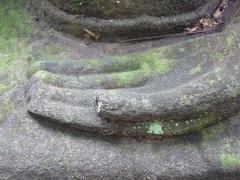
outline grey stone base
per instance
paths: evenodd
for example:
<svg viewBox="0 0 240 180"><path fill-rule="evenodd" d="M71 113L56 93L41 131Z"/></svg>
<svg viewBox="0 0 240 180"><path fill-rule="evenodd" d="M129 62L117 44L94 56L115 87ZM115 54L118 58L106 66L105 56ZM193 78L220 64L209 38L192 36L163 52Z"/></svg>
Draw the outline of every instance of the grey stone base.
<svg viewBox="0 0 240 180"><path fill-rule="evenodd" d="M123 179L232 179L240 179L240 114L231 117L197 133L178 137L158 140L150 139L140 139L117 137L113 136L109 137L103 136L99 134L89 133L46 120L43 118L37 118L28 113L26 96L28 88L28 82L10 91L0 95L0 179L21 179L25 180L32 179ZM233 62L228 60L229 56L234 57L239 61L239 51L235 53L239 45L239 24L233 25L232 28L225 31L226 38L223 33L215 36L216 38L211 39L212 46L205 46L209 40L208 38L193 43L194 47L191 46L192 42L186 44L185 49L178 46L175 50L177 55L182 58L176 59L176 67L168 74L166 74L155 81L148 83L150 87L157 84L156 90L164 90L179 86L200 76L219 66L223 63L229 64ZM99 49L108 48L99 44ZM89 52L89 47L86 47L85 54ZM226 44L222 44L222 39L225 40ZM97 51L92 47L91 52ZM213 54L205 52L213 52ZM199 64L201 68L199 72ZM127 48L131 49L129 45ZM155 82L162 82L158 84Z"/></svg>
<svg viewBox="0 0 240 180"><path fill-rule="evenodd" d="M240 175L240 114L226 121L220 123L197 134L188 135L173 139L164 139L160 141L153 141L145 139L140 139L109 137L105 137L94 134L88 134L44 121L37 121L27 114L24 108L26 102L18 101L24 97L25 91L15 91L12 99L17 105L13 114L1 123L0 132L0 175L1 179L194 179L239 179Z"/></svg>

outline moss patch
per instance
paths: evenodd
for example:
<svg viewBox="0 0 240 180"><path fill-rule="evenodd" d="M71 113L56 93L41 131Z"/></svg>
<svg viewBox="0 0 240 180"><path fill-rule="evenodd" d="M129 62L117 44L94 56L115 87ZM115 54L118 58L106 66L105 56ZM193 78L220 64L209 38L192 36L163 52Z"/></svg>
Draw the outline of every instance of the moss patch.
<svg viewBox="0 0 240 180"><path fill-rule="evenodd" d="M219 157L222 167L224 171L228 171L232 170L237 167L240 167L240 157L239 157L232 153L228 153L222 152Z"/></svg>
<svg viewBox="0 0 240 180"><path fill-rule="evenodd" d="M10 101L12 100L7 99L5 100L4 101L0 103L0 124L4 121L4 117L5 119L6 117L14 108L14 104Z"/></svg>
<svg viewBox="0 0 240 180"><path fill-rule="evenodd" d="M162 125L159 123L152 123L149 128L148 132L146 133L150 134L159 135L163 134L163 132Z"/></svg>
<svg viewBox="0 0 240 180"><path fill-rule="evenodd" d="M155 49L151 49L147 51L139 53L133 53L128 55L116 56L112 57L108 62L107 69L104 71L109 72L116 72L120 70L120 69L125 71L124 72L116 73L111 74L111 78L115 81L117 85L122 87L130 84L132 85L136 84L136 85L142 82L146 79L150 77L152 74L157 73L161 75L168 73L171 69L173 65L173 59L166 58L167 56L167 52L166 48L157 48ZM97 60L94 61L88 61L92 63L91 67L100 66L105 65L101 63L101 60L95 61ZM103 63L107 63L103 61L102 61Z"/></svg>
<svg viewBox="0 0 240 180"><path fill-rule="evenodd" d="M147 78L148 77L152 74L157 73L162 75L168 73L171 69L173 65L173 59L165 58L167 57L167 53L166 48L159 48L155 49L151 49L145 52L139 53L135 53L127 55L119 56L112 57L112 71L117 70L117 68L121 69L125 69L126 73L122 73L115 75L114 76L120 85L121 84L126 84L133 80L134 80L138 77L141 77L141 79ZM110 68L109 71L111 71Z"/></svg>
<svg viewBox="0 0 240 180"><path fill-rule="evenodd" d="M141 53L136 53L126 56L121 57L119 60L124 59L131 62L132 60L132 63L128 63L128 64L132 64L137 63L137 65L143 73L148 74L152 72L157 72L161 74L163 74L168 73L172 66L173 61L170 59L166 58L167 56L167 48L159 48L155 49L151 49L145 52Z"/></svg>
<svg viewBox="0 0 240 180"><path fill-rule="evenodd" d="M144 76L140 71L130 71L128 72L118 73L111 75L115 82L117 82L117 86L118 86L122 87L127 86L131 84L132 85L136 85L140 84L143 79L143 75Z"/></svg>
<svg viewBox="0 0 240 180"><path fill-rule="evenodd" d="M195 75L201 72L202 71L202 67L199 65L197 65L197 66L191 69L189 74L191 75Z"/></svg>
<svg viewBox="0 0 240 180"><path fill-rule="evenodd" d="M172 69L174 62L173 58L169 58L169 53L167 48L158 48L154 49L151 49L144 52L128 54L129 55L116 56L110 57L106 59L92 59L81 61L83 68L89 71L98 72L99 70L105 72L106 77L105 79L97 78L96 82L101 85L108 83L121 87L138 85L143 82L147 79L152 75L157 73L158 74L163 75L167 73ZM28 73L28 77L32 76L33 74L42 69L44 65L44 61L32 64L30 69ZM62 60L63 64L67 61L63 61Z"/></svg>
<svg viewBox="0 0 240 180"><path fill-rule="evenodd" d="M1 78L0 81L0 95L12 87L21 82L25 79L24 75L25 69L27 66L27 60L31 55L31 49L29 49L27 45L32 33L34 30L33 26L30 23L27 15L23 8L23 1L7 0L3 0L0 4L0 75L8 76L7 83L5 78L4 82Z"/></svg>
<svg viewBox="0 0 240 180"><path fill-rule="evenodd" d="M135 125L133 129L134 133L145 134L143 135L149 134L147 135L157 136L161 135L166 136L172 136L181 135L186 133L195 132L199 131L216 122L219 119L213 114L209 114L204 117L195 118L189 119L184 121L180 120L153 120L149 122L143 122L135 123Z"/></svg>
<svg viewBox="0 0 240 180"><path fill-rule="evenodd" d="M8 86L4 84L0 84L0 95L4 93L4 92L8 90Z"/></svg>
<svg viewBox="0 0 240 180"><path fill-rule="evenodd" d="M44 82L45 83L55 85L59 87L63 86L62 85L62 82L60 76L56 74L50 73L46 71L39 71L33 76L39 80Z"/></svg>

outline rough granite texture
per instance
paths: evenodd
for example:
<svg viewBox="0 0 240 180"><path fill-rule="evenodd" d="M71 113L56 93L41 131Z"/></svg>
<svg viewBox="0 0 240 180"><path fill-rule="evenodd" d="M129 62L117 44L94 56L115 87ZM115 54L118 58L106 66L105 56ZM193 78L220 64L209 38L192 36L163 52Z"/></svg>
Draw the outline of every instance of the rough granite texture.
<svg viewBox="0 0 240 180"><path fill-rule="evenodd" d="M0 12L4 20L4 30L0 29L1 44L0 67L0 179L126 179L239 179L240 175L240 113L235 114L234 116L196 133L177 137L154 140L150 139L139 139L110 136L104 136L94 133L85 132L78 129L52 122L47 119L36 117L29 114L27 94L31 83L28 79L36 72L39 76L38 69L26 68L46 60L59 61L69 59L88 63L90 59L109 59L109 57L125 57L126 54L133 53L130 57L155 57L153 52L144 56L141 51L151 48L157 49L154 51L161 52L163 46L175 53L166 54L173 64L162 69L154 81L149 81L148 90L154 90L149 87L164 91L181 85L194 80L212 70L217 69L224 64L231 64L233 59L237 62L239 58L239 39L240 35L239 14L224 32L191 39L187 38L169 39L159 41L125 45L120 44L94 43L87 47L81 41L59 34L45 25L38 25L35 30L28 24L30 15L25 15L22 10L15 6L4 6L0 3ZM234 97L238 92L233 91L229 94ZM12 44L19 44L21 51ZM48 79L48 83L52 83L56 79ZM121 86L125 86L127 81L122 81ZM96 61L90 61L94 68ZM20 38L31 40L26 42ZM11 35L5 38L3 34ZM10 22L14 22L14 28ZM210 84L215 83L211 80Z"/></svg>
<svg viewBox="0 0 240 180"><path fill-rule="evenodd" d="M122 0L118 1L112 0L113 1L105 0L49 0L52 4L69 13L78 14L85 16L103 18L107 19L120 18L118 19L137 17L144 15L155 16L161 16L174 15L182 13L190 12L199 8L203 6L209 2L206 0L187 0L189 1L181 0L150 0L152 1L144 0ZM219 0L212 0L213 3L219 3Z"/></svg>
<svg viewBox="0 0 240 180"><path fill-rule="evenodd" d="M47 0L31 0L30 6L29 6L34 15L47 22L53 27L58 30L67 33L83 38L86 33L86 29L97 35L100 35L100 39L95 37L95 40L106 41L115 41L128 40L128 39L145 37L178 33L184 32L184 29L196 23L202 18L210 18L222 2L217 0L206 1L202 1L202 6L195 8L191 11L186 10L183 12L179 12L173 15L173 11L171 9L173 5L168 0L166 7L169 7L163 9L162 12L170 12L165 15L161 15L152 11L148 12L148 11L143 14L139 13L132 18L131 13L125 13L124 18L119 17L115 18L120 13L124 14L123 10L127 8L118 8L120 12L114 11L108 15L108 18L103 18L101 13L96 14L88 16L89 12L85 14L69 14L55 6L57 3L52 4ZM83 6L82 8L87 11L89 7L97 6L93 12L98 12L99 10L97 0L91 5ZM145 9L149 9L154 6L156 7L163 6L160 2L154 5L154 2L150 2L148 7L143 8ZM107 8L99 12L109 13L108 9L113 9L111 8ZM229 0L230 4L234 3L238 0ZM194 6L185 2L190 8ZM130 5L136 10L135 5ZM141 2L138 6L138 8L142 6ZM62 5L59 1L58 5ZM68 5L71 2L67 1ZM105 6L107 1L104 2Z"/></svg>

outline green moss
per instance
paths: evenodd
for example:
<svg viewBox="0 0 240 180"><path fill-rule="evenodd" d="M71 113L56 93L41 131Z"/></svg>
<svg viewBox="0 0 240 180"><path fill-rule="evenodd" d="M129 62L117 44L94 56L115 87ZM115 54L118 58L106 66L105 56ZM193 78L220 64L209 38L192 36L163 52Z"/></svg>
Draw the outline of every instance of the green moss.
<svg viewBox="0 0 240 180"><path fill-rule="evenodd" d="M219 52L214 52L216 53L212 53L214 54L212 55L214 60L218 61L222 61L225 60L226 57L225 56L222 51L221 53Z"/></svg>
<svg viewBox="0 0 240 180"><path fill-rule="evenodd" d="M218 119L215 115L208 114L203 117L189 119L184 121L180 120L156 120L148 122L140 123L136 123L135 126L136 128L133 130L140 132L141 134L158 135L167 135L171 136L178 135L186 133L199 131L211 124L215 123Z"/></svg>
<svg viewBox="0 0 240 180"><path fill-rule="evenodd" d="M14 107L13 103L9 100L5 100L2 105L2 108L3 112L8 113L12 111Z"/></svg>
<svg viewBox="0 0 240 180"><path fill-rule="evenodd" d="M45 83L54 85L59 86L61 87L62 85L62 83L59 76L55 74L50 73L46 71L39 71L34 75L37 79L41 80Z"/></svg>
<svg viewBox="0 0 240 180"><path fill-rule="evenodd" d="M163 132L162 125L159 123L155 122L155 123L150 124L149 130L146 132L149 134L159 135L163 134Z"/></svg>
<svg viewBox="0 0 240 180"><path fill-rule="evenodd" d="M0 71L2 71L6 69L7 65L7 61L6 58L7 60L7 55L3 54L0 54Z"/></svg>
<svg viewBox="0 0 240 180"><path fill-rule="evenodd" d="M139 61L140 67L141 70L146 73L153 72L157 72L161 74L165 74L168 73L171 68L172 64L172 60L171 60L167 58L166 57L165 51L166 52L165 48L160 48L156 49L152 49L147 51L143 53L132 55L136 58L134 58L130 56L132 59Z"/></svg>
<svg viewBox="0 0 240 180"><path fill-rule="evenodd" d="M149 78L152 74L157 73L162 75L168 73L171 69L173 64L173 60L166 58L166 52L165 48L158 48L156 49L152 49L145 52L128 54L129 55L114 56L104 60L99 59L87 60L83 62L83 66L89 69L93 70L99 68L104 68L104 71L110 75L106 80L96 79L98 84L104 84L105 82L114 81L117 85L122 87L126 85L132 84L139 84L143 80ZM123 71L125 72L118 72Z"/></svg>
<svg viewBox="0 0 240 180"><path fill-rule="evenodd" d="M55 60L57 61L62 60L66 60L64 59L69 58L68 54L69 50L69 47L65 46L62 44L50 42L47 43L47 44L42 47L38 50L37 50L36 54L36 59L40 60L44 59L45 60Z"/></svg>
<svg viewBox="0 0 240 180"><path fill-rule="evenodd" d="M111 71L111 68L114 72L115 69L126 69L126 71L136 70L140 68L140 62L135 56L135 52L134 54L119 56L115 56L110 59L109 64L111 64L111 65L108 70Z"/></svg>
<svg viewBox="0 0 240 180"><path fill-rule="evenodd" d="M95 84L106 87L107 86L116 88L129 87L137 86L144 82L144 75L142 75L140 71L131 71L127 72L122 72L118 73L106 74L102 76L96 77L96 78L92 80L93 82L94 80Z"/></svg>
<svg viewBox="0 0 240 180"><path fill-rule="evenodd" d="M138 78L144 75L140 73L142 72L136 71L128 71L130 72L117 73L113 75L112 74L113 80L114 78L117 83L117 85L122 87L126 86L130 84L139 84L142 80L142 78Z"/></svg>
<svg viewBox="0 0 240 180"><path fill-rule="evenodd" d="M103 60L99 59L93 59L82 61L81 62L84 68L90 71L99 71L96 69L102 69L108 74L105 79L100 79L96 78L96 83L100 85L107 83L105 82L110 82L114 83L118 86L122 87L130 85L131 86L137 85L150 77L152 74L157 73L162 75L168 73L171 69L173 64L173 60L166 58L166 52L165 48L159 48L155 49L152 49L145 52L139 53L133 53L128 55L116 56L108 58ZM44 62L34 63L29 70L28 75L31 76L38 71L40 71Z"/></svg>
<svg viewBox="0 0 240 180"><path fill-rule="evenodd" d="M6 38L6 39L10 37L17 37L21 38L22 34L27 35L33 31L33 27L29 25L26 18L27 16L26 12L22 9L23 5L22 1L8 0L2 0L2 2L0 5L0 20L1 24L0 33L1 37Z"/></svg>
<svg viewBox="0 0 240 180"><path fill-rule="evenodd" d="M150 77L152 74L157 73L161 75L168 73L171 69L173 65L173 59L165 58L168 57L168 48L158 48L154 49L151 49L144 52L133 53L128 55L114 56L104 60L98 59L93 59L82 61L81 62L84 68L88 69L89 71L93 70L102 69L103 67L104 72L108 73L109 76L106 76L106 80L102 79L96 79L96 83L100 85L107 83L105 82L110 82L114 83L118 86L123 87L128 85L132 86L137 85ZM28 74L31 76L42 68L41 65L45 62L35 64L31 67ZM45 55L49 53L44 52Z"/></svg>
<svg viewBox="0 0 240 180"><path fill-rule="evenodd" d="M202 70L201 65L197 65L197 66L191 69L189 74L191 75L195 75L201 72Z"/></svg>
<svg viewBox="0 0 240 180"><path fill-rule="evenodd" d="M208 79L207 82L210 86L214 86L218 81L216 80L210 79L212 80Z"/></svg>
<svg viewBox="0 0 240 180"><path fill-rule="evenodd" d="M114 75L114 78L116 78L118 83L121 85L123 84L127 84L134 80L135 76L135 73L129 72L122 72L124 73L120 73L116 75Z"/></svg>
<svg viewBox="0 0 240 180"><path fill-rule="evenodd" d="M235 154L222 152L223 153L220 153L219 159L221 163L222 167L224 171L229 171L234 169L235 168L240 166L240 157L236 156Z"/></svg>
<svg viewBox="0 0 240 180"><path fill-rule="evenodd" d="M4 101L0 103L0 123L3 122L4 118L14 109L14 104L10 101L12 100L7 99L5 100Z"/></svg>
<svg viewBox="0 0 240 180"><path fill-rule="evenodd" d="M27 72L28 79L29 78L35 73L41 70L42 68L43 70L43 63L45 62L34 62L36 63L32 63L28 69Z"/></svg>
<svg viewBox="0 0 240 180"><path fill-rule="evenodd" d="M228 49L231 49L234 45L235 44L234 39L235 39L234 35L231 34L227 36L226 39L226 45Z"/></svg>
<svg viewBox="0 0 240 180"><path fill-rule="evenodd" d="M100 60L93 59L89 60L88 60L83 63L91 68L95 68L99 66L100 64L101 66Z"/></svg>
<svg viewBox="0 0 240 180"><path fill-rule="evenodd" d="M127 131L133 131L133 134L138 134L152 136L174 136L181 135L187 133L200 131L201 130L207 126L216 122L217 118L214 117L210 115L205 117L199 118L189 119L184 121L180 120L150 120L149 118L149 122L136 122L132 128Z"/></svg>
<svg viewBox="0 0 240 180"><path fill-rule="evenodd" d="M126 69L127 72L128 70L128 73L123 73L119 74L117 79L121 82L118 83L127 83L132 80L137 76L135 75L145 78L150 75L154 73L165 74L169 72L173 64L173 60L166 58L165 49L166 48L160 48L156 49L152 49L145 52L139 53L133 53L133 54L114 57L112 58L113 60L112 66L117 68Z"/></svg>
<svg viewBox="0 0 240 180"><path fill-rule="evenodd" d="M164 48L158 48L154 49L151 49L147 51L140 53L134 53L129 55L125 55L116 57L113 58L116 63L122 63L126 65L132 69L140 68L143 72L148 72L150 71L155 72L159 72L160 74L164 74L168 72L171 68L173 61L167 58L166 57L166 49Z"/></svg>
<svg viewBox="0 0 240 180"><path fill-rule="evenodd" d="M190 105L191 103L191 98L188 96L185 95L180 98L180 102L184 105Z"/></svg>
<svg viewBox="0 0 240 180"><path fill-rule="evenodd" d="M27 44L27 43L31 37L31 34L34 30L33 26L30 23L26 13L23 9L22 1L8 0L3 0L0 4L0 74L6 75L9 77L7 86L5 82L0 82L2 84L0 88L1 93L7 90L11 87L21 82L25 79L24 75L25 69L27 65L27 58L31 55L31 51Z"/></svg>
<svg viewBox="0 0 240 180"><path fill-rule="evenodd" d="M8 86L4 84L0 84L0 97L1 95L2 94L6 91L8 90Z"/></svg>

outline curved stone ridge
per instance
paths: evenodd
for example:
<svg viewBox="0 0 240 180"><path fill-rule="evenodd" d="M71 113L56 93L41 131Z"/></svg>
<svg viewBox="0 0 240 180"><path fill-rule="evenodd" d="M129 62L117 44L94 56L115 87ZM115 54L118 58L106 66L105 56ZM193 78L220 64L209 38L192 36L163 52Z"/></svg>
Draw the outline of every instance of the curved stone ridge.
<svg viewBox="0 0 240 180"><path fill-rule="evenodd" d="M154 16L171 16L183 13L191 12L197 9L202 6L206 5L207 0L187 0L189 1L181 0L150 0L152 1L146 0L122 0L118 1L112 0L113 1L105 0L49 0L53 5L57 7L66 12L73 14L80 14L86 17L96 17L106 19L115 19L134 18L145 15Z"/></svg>
<svg viewBox="0 0 240 180"><path fill-rule="evenodd" d="M166 137L180 135L198 131L208 126L232 116L238 112L240 107L240 80L239 78L240 66L237 53L239 53L238 42L235 42L235 32L233 36L230 32L226 37L223 33L219 35L214 34L208 37L199 38L179 44L161 48L151 49L141 53L136 53L128 55L116 56L105 59L84 60L80 62L74 61L56 62L58 61L42 61L33 65L29 74L31 78L29 82L30 88L27 93L28 101L28 111L35 116L52 121L70 126L81 130L95 132L106 135L137 136L148 136ZM185 76L178 73L186 73L186 67L193 62L193 68L189 70L188 79L182 82L167 88L160 87L167 83L163 81L165 75L168 80L175 77L170 76L175 68L181 68L175 72L177 76ZM207 67L206 71L201 73L203 67ZM181 49L188 48L189 52ZM231 31L235 31L234 25ZM184 63L175 67L179 63ZM184 51L178 53L175 51Z"/></svg>
<svg viewBox="0 0 240 180"><path fill-rule="evenodd" d="M178 135L195 131L217 122L233 115L239 111L240 105L239 97L240 87L239 79L240 65L238 64L231 67L223 67L208 73L197 79L182 86L169 91L152 93L140 92L125 92L122 90L106 91L99 95L97 90L83 90L86 88L100 88L101 85L93 81L91 75L83 78L79 78L67 75L57 75L44 71L40 71L33 76L32 80L34 84L28 93L29 100L28 111L36 115L85 130L103 133L104 134L114 134L132 136L149 136L154 135L167 136ZM112 81L112 77L104 80L106 84ZM134 86L130 81L128 86ZM97 99L97 103L94 108L95 99ZM53 66L60 66L54 63ZM44 62L43 66L47 65Z"/></svg>
<svg viewBox="0 0 240 180"><path fill-rule="evenodd" d="M116 45L105 43L98 43L98 53L95 45L87 47L75 38L74 43L64 36L58 37L54 34L49 38L49 28L46 33L39 29L40 35L35 29L31 29L30 20L22 15L20 0L2 0L0 5L2 14L1 21L1 38L0 87L0 179L130 179L240 179L240 112L235 116L204 130L199 133L175 138L156 141L147 138L143 139L112 137L107 137L82 131L88 129L101 133L103 123L110 125L116 121L96 120L96 110L93 106L96 100L87 90L93 90L95 84L93 79L84 81L80 78L87 77L108 81L102 77L114 74L115 78L109 84L101 83L96 88L104 88L125 87L127 91L132 90L137 93L146 89L145 93L167 91L196 80L210 72L222 70L228 66L230 70L239 63L239 40L240 34L239 17L233 21L239 24L231 25L224 33L211 35L197 41L189 41L183 45L171 46L172 50L166 56L167 50L153 49L147 53L137 53L127 58L126 56L113 57L107 62L103 60L99 61L83 59L81 61L61 62L62 59L79 59L77 52L81 53L80 57L85 58L87 53L91 52L90 58L101 56L103 51L106 56L117 52L126 53L125 49L137 50L144 49L157 42L149 42L133 45L125 45L116 50ZM41 109L31 116L27 112L27 104L30 106L34 100L42 95L44 104L35 105L36 109ZM158 135L164 132L163 126L157 122L153 122L145 132ZM23 77L30 64L43 59L57 60L57 62L41 62L34 65L29 73L31 80L24 83L27 79ZM136 70L145 71L143 81L133 84L131 73ZM238 93L235 89L230 87L229 95L234 98ZM107 66L114 58L119 68L110 68L113 66ZM1 82L10 87L1 92ZM66 124L61 126L58 122L68 124L80 129L69 128ZM75 117L70 111L75 112L76 118L75 125L70 117ZM149 68L156 72L149 78ZM79 103L82 97L86 97L86 101ZM182 101L187 104L188 100L185 96ZM32 33L26 32L26 27L30 28ZM215 81L209 81L209 85L215 85ZM154 87L151 91L147 91L147 87ZM87 109L89 103L93 108ZM27 103L26 97L27 93L29 98ZM120 124L117 119L115 124ZM54 117L58 117L57 123ZM46 118L35 118L42 116ZM13 88L12 83L16 84Z"/></svg>
<svg viewBox="0 0 240 180"><path fill-rule="evenodd" d="M87 17L79 15L75 15L69 14L61 10L52 4L47 0L32 0L31 9L35 14L49 23L57 29L80 37L85 37L86 34L90 35L93 39L99 39L99 36L101 36L101 40L114 41L124 40L134 38L146 37L167 34L182 33L186 27L193 25L198 22L202 18L211 18L216 10L221 4L221 1L217 0L205 1L200 1L203 5L196 9L191 11L180 12L176 14L166 15L163 16L156 14L147 13L147 15L139 15L135 17L130 17L121 19L107 18L109 19L99 18L97 14L95 17Z"/></svg>

